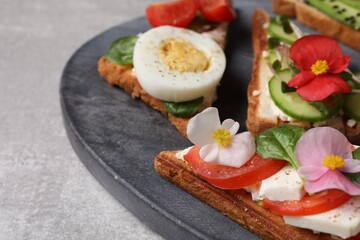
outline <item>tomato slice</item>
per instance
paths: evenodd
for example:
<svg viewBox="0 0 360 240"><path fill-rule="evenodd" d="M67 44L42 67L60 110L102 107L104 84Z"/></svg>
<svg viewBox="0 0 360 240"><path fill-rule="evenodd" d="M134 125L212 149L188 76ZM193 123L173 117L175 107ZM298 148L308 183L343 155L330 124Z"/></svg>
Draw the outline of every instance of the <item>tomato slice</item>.
<svg viewBox="0 0 360 240"><path fill-rule="evenodd" d="M215 22L221 22L228 21L232 20L236 18L236 14L234 8L233 8L231 0L199 0L200 10L200 11L204 16L207 20Z"/></svg>
<svg viewBox="0 0 360 240"><path fill-rule="evenodd" d="M334 189L330 189L311 195L305 195L301 200L287 201L274 201L267 199L263 199L263 205L275 213L280 215L295 216L302 216L318 214L324 212L331 210L340 206L345 203L353 197L342 190Z"/></svg>
<svg viewBox="0 0 360 240"><path fill-rule="evenodd" d="M171 1L151 4L147 6L146 12L147 18L150 24L154 27L166 25L181 27L186 27L195 17L199 7L198 4L198 0L174 0L176 1Z"/></svg>
<svg viewBox="0 0 360 240"><path fill-rule="evenodd" d="M214 186L225 189L238 189L252 185L257 183L271 176L277 172L284 167L288 162L280 160L267 159L263 158L257 154L256 154L245 164L239 168L232 167L220 165L215 164L206 162L199 156L200 146L193 146L190 150L183 158L191 165L195 172L199 174L202 178Z"/></svg>

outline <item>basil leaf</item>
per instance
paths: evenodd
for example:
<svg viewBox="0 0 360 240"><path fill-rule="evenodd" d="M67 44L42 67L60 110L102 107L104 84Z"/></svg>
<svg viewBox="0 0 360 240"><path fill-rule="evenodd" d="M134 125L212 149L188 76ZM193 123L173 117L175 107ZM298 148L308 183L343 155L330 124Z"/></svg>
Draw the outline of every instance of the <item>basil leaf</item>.
<svg viewBox="0 0 360 240"><path fill-rule="evenodd" d="M312 101L314 102L308 101L308 103L309 103L322 113L325 115L328 115L328 109L324 102L318 101Z"/></svg>
<svg viewBox="0 0 360 240"><path fill-rule="evenodd" d="M281 69L281 63L278 59L274 61L272 65L272 69L273 68L275 72L279 72Z"/></svg>
<svg viewBox="0 0 360 240"><path fill-rule="evenodd" d="M360 147L359 147L353 151L352 154L354 159L360 160Z"/></svg>
<svg viewBox="0 0 360 240"><path fill-rule="evenodd" d="M343 80L347 81L351 81L353 77L351 73L344 71L339 74L339 75Z"/></svg>
<svg viewBox="0 0 360 240"><path fill-rule="evenodd" d="M283 22L283 29L285 33L289 34L293 33L293 30L290 24L290 22L288 18L287 20Z"/></svg>
<svg viewBox="0 0 360 240"><path fill-rule="evenodd" d="M168 112L174 116L179 117L190 117L196 114L199 110L204 100L204 97L201 97L190 101L177 103L173 102L167 102L165 101L163 102L164 106Z"/></svg>
<svg viewBox="0 0 360 240"><path fill-rule="evenodd" d="M289 161L296 170L299 166L295 156L295 150L296 144L299 139L305 131L305 129L300 127L287 124L289 125L280 125L267 130L263 132L256 137L256 152L261 156L265 158L270 158Z"/></svg>
<svg viewBox="0 0 360 240"><path fill-rule="evenodd" d="M106 59L115 64L133 64L133 53L136 41L137 41L138 37L135 35L129 35L120 38L111 43L105 55Z"/></svg>
<svg viewBox="0 0 360 240"><path fill-rule="evenodd" d="M281 89L282 93L284 93L295 92L296 90L296 88L290 87L288 86L286 82L282 81L281 82Z"/></svg>
<svg viewBox="0 0 360 240"><path fill-rule="evenodd" d="M280 44L280 39L275 37L269 37L268 40L268 49L273 49L279 46Z"/></svg>
<svg viewBox="0 0 360 240"><path fill-rule="evenodd" d="M296 65L291 64L290 67L290 69L292 73L292 77L293 77L299 73L301 72L300 69L295 66Z"/></svg>
<svg viewBox="0 0 360 240"><path fill-rule="evenodd" d="M360 172L356 173L344 173L345 175L346 176L351 180L359 184L360 184ZM353 158L359 160L360 160L360 147L358 148L352 152Z"/></svg>

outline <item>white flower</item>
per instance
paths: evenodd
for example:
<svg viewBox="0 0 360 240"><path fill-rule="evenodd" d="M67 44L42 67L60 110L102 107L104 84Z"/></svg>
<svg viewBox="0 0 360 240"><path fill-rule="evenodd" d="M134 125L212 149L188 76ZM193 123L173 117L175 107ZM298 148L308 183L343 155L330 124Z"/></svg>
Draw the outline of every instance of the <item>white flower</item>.
<svg viewBox="0 0 360 240"><path fill-rule="evenodd" d="M236 134L239 128L239 123L231 119L226 119L221 124L217 108L210 107L195 116L188 122L187 131L187 136L192 143L201 147L200 155L204 161L233 167L239 167L246 163L255 153L255 140L250 132L245 132L238 134Z"/></svg>

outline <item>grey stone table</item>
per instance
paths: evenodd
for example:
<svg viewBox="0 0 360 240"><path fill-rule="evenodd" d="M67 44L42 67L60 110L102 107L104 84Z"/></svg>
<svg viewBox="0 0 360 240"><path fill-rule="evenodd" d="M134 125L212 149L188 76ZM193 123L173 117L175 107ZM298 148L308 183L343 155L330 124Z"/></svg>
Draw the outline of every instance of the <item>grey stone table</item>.
<svg viewBox="0 0 360 240"><path fill-rule="evenodd" d="M88 0L71 1L41 0L24 1L18 0L0 0L0 17L0 239L162 239L158 235L144 225L133 216L98 183L78 159L70 145L64 130L61 114L59 98L59 83L62 71L68 59L83 43L109 28L144 14L145 7L151 0L106 0L102 1Z"/></svg>

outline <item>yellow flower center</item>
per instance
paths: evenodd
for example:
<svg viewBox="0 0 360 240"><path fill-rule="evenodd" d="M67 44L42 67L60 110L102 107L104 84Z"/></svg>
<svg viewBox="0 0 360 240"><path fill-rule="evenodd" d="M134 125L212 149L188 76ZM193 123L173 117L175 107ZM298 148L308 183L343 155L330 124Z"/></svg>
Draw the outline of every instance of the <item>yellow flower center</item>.
<svg viewBox="0 0 360 240"><path fill-rule="evenodd" d="M225 147L226 146L228 146L231 142L231 135L229 131L223 128L219 128L218 130L214 131L213 136L214 141L220 144Z"/></svg>
<svg viewBox="0 0 360 240"><path fill-rule="evenodd" d="M345 164L345 162L343 158L337 155L330 154L324 158L323 164L324 166L332 169L332 170L343 167Z"/></svg>
<svg viewBox="0 0 360 240"><path fill-rule="evenodd" d="M311 70L315 75L319 75L325 73L329 70L329 68L328 64L326 60L318 60L311 66Z"/></svg>

